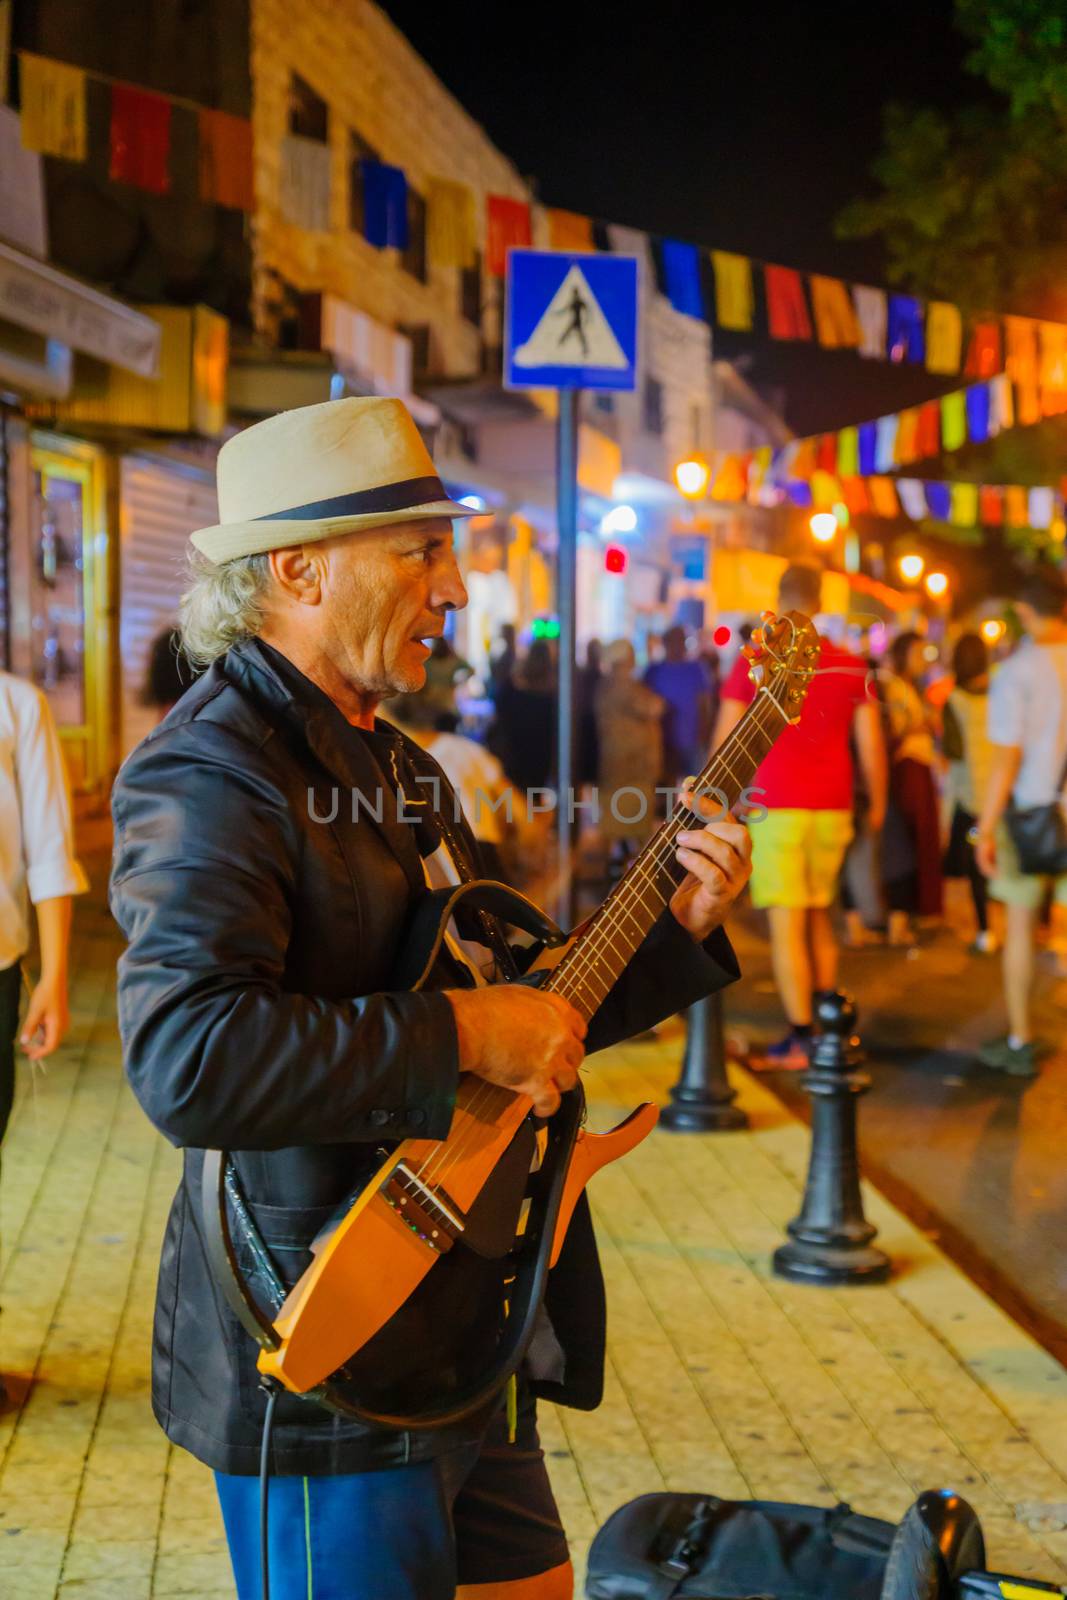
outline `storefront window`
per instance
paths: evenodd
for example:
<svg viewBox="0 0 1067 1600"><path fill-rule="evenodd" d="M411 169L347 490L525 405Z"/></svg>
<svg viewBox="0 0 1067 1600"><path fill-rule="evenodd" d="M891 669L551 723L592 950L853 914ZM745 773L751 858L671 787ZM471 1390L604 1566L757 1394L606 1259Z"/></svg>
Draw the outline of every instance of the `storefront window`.
<svg viewBox="0 0 1067 1600"><path fill-rule="evenodd" d="M83 535L86 517L86 480L81 476L67 476L68 468L56 470L49 467L35 470L34 479L37 512L31 583L31 640L33 680L46 692L59 727L80 728L86 723L85 663L85 613Z"/></svg>

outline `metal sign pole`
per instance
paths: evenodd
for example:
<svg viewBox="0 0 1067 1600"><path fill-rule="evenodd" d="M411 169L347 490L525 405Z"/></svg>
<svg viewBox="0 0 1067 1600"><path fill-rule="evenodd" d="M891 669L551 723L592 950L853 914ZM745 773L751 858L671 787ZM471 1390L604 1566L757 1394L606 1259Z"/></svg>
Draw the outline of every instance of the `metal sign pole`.
<svg viewBox="0 0 1067 1600"><path fill-rule="evenodd" d="M569 932L573 921L573 873L572 860L574 788L575 784L576 584L578 429L580 390L564 388L559 391L557 450L557 508L558 512L557 597L560 628L558 644L557 809L559 883L558 922Z"/></svg>

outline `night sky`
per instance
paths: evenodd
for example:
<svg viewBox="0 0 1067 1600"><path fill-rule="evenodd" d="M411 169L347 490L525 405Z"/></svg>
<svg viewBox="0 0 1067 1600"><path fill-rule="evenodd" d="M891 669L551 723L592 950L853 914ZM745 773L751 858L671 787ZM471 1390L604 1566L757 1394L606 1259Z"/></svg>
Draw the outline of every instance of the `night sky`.
<svg viewBox="0 0 1067 1600"><path fill-rule="evenodd" d="M952 0L894 0L891 5L772 3L722 6L719 0L659 0L635 26L622 6L534 0L512 7L429 5L423 0L384 0L384 9L498 146L531 178L543 203L798 267L884 284L879 245L837 241L832 223L842 205L870 188L869 166L880 145L881 107L886 100L949 107L983 92L962 65L967 43L952 27ZM921 372L807 345L789 348L744 336L716 334L716 352L739 362L768 397L785 390L787 419L801 433L845 425L943 392Z"/></svg>

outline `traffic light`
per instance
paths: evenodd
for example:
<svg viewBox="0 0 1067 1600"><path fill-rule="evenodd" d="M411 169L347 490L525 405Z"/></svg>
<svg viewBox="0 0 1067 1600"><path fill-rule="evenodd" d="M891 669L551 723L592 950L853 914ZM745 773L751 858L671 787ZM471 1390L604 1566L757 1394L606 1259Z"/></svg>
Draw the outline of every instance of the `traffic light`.
<svg viewBox="0 0 1067 1600"><path fill-rule="evenodd" d="M606 572L621 575L625 574L627 569L628 557L626 550L618 545L610 545L605 548L604 555L604 566Z"/></svg>

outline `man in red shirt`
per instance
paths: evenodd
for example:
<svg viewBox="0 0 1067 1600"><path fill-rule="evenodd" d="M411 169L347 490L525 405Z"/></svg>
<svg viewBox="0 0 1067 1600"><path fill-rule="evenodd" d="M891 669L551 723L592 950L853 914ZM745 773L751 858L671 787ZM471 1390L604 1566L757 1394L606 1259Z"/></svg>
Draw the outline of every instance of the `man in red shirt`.
<svg viewBox="0 0 1067 1600"><path fill-rule="evenodd" d="M754 783L765 792L756 798L767 814L752 816L753 869L750 886L753 904L768 909L774 976L790 1028L784 1039L768 1048L762 1061L751 1063L774 1069L807 1067L815 993L834 988L839 950L829 910L836 896L842 860L853 833L853 772L849 738L852 731L870 799L868 826L875 831L883 825L886 804L887 764L878 705L868 688L865 662L825 640L799 723L785 729L758 770ZM812 564L789 565L779 582L778 609L814 615L819 611L822 571ZM755 695L746 660L740 657L724 684L715 742L721 743Z"/></svg>

